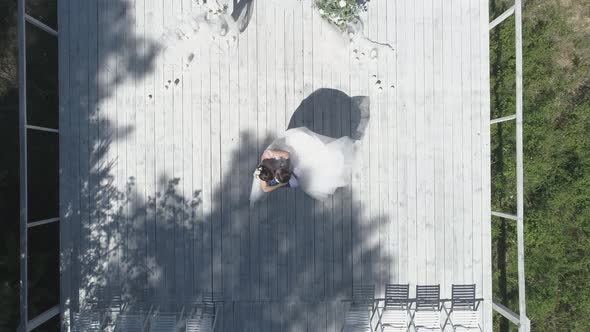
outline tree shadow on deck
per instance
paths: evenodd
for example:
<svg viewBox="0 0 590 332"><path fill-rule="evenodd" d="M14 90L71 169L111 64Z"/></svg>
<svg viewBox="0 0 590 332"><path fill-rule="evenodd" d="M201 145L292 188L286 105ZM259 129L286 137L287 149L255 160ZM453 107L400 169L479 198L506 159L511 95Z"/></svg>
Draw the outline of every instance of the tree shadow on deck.
<svg viewBox="0 0 590 332"><path fill-rule="evenodd" d="M61 305L76 311L86 306L85 299L93 300L105 289L112 275L121 273L109 263L114 253L120 250L123 239L118 236L123 233L112 231L118 228L125 213L128 196L116 186L114 172L117 161L111 148L112 143L124 141L134 132L134 127L117 121L115 108L105 103L108 98L114 98L124 83L141 80L152 71L161 46L138 30L131 3L121 0L107 2L79 2L71 0L59 2L60 84L60 217L60 269L62 294ZM63 323L68 327L71 314L62 311Z"/></svg>
<svg viewBox="0 0 590 332"><path fill-rule="evenodd" d="M211 292L222 293L225 301L219 327L220 331L238 331L248 325L254 330L298 330L303 326L315 330L322 330L328 326L340 326L346 305L339 301L351 296L352 285L362 283L375 284L377 288L390 280L389 267L393 261L378 244L379 233L388 217L382 216L369 220L362 220L363 210L360 202L353 200L349 189L338 191L334 198L325 202L316 202L298 190L286 189L273 193L267 201L250 208L248 198L252 177L249 168L225 169L221 187L204 194L199 185L184 184L180 178L170 178L163 174L158 179L158 190L148 195L147 202L139 192L135 177L129 178L125 192L119 191L113 182L108 182L89 197L98 203L91 209L92 221L81 230L88 235L81 249L82 278L80 293L84 303L91 306L111 307L118 300L112 295L119 295L127 302L140 304L136 308L146 308L146 303L156 303L171 310L180 311L180 307L189 301ZM240 138L240 148L233 151L227 165L248 165L253 158L243 151L253 151L257 140L243 133ZM105 179L113 179L109 174L102 173ZM192 187L199 188L190 193Z"/></svg>

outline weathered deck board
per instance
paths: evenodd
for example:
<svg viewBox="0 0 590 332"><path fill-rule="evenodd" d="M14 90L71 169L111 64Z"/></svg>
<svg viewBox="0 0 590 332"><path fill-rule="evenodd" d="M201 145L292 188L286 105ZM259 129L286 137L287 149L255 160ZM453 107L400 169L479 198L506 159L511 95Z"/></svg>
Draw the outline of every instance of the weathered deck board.
<svg viewBox="0 0 590 332"><path fill-rule="evenodd" d="M194 58L166 57L155 51L164 28L171 28L177 16L188 17L197 5L190 1L134 0L106 0L96 3L60 2L60 53L61 207L63 251L72 253L61 283L63 297L74 310L91 295L86 280L105 280L106 287L130 297L142 295L143 288L160 297L182 298L204 291L224 292L222 330L339 330L344 313L339 300L349 296L353 283L373 283L381 297L386 282L410 283L412 287L420 283L441 283L442 296L449 297L451 283L477 283L477 295L485 298L481 321L485 331L491 327L489 94L487 4L465 0L441 1L372 1L364 18L367 37L394 45L395 55L380 50L377 60L356 60L355 46L326 47L337 35L307 2L256 2L251 22L234 44L218 39L194 45ZM303 126L338 137L356 132L352 124L359 119L356 100L342 98L338 90L350 97L368 96L371 104L369 126L360 144L361 152L350 184L325 202L316 202L298 190L281 190L251 209L248 202L253 169L266 145L290 125ZM301 102L320 88L337 89L310 103ZM136 184L126 193L129 178Z"/></svg>
<svg viewBox="0 0 590 332"><path fill-rule="evenodd" d="M399 129L396 116L399 112L398 98L396 98L398 89L395 88L397 74L396 59L395 54L389 54L386 59L386 74L389 79L385 86L387 97L386 104L389 110L393 108L394 112L387 112L388 124L385 138L388 142L384 158L386 164L386 168L393 179L392 183L386 186L387 190L388 199L384 202L387 212L390 216L387 233L388 233L388 244L390 257L396 257L399 250L399 219L396 212L399 203L397 194L399 179L397 176L397 156L399 151L394 143L397 139L396 135ZM397 22L397 1L386 2L386 20L392 22ZM392 43L393 47L397 48L398 41L397 36L397 30L395 30L395 24L386 24L386 39ZM400 278L399 265L399 261L391 260L389 266L390 277L392 282L399 282Z"/></svg>
<svg viewBox="0 0 590 332"><path fill-rule="evenodd" d="M442 290L446 292L445 271L445 248L446 244L445 239L445 193L444 189L445 181L444 177L445 165L445 160L444 147L445 149L444 124L443 63L443 56L434 56L443 52L443 43L445 19L443 15L443 6L441 2L434 2L433 7L433 64L434 70L432 86L434 91L433 100L433 119L434 123L439 125L434 126L431 137L437 139L433 147L434 151L434 172L435 176L434 191L434 221L435 255L434 262L436 266L435 272L442 284Z"/></svg>
<svg viewBox="0 0 590 332"><path fill-rule="evenodd" d="M409 225L408 220L408 178L406 174L408 166L410 145L406 135L410 127L407 125L408 109L407 105L410 101L408 98L405 86L409 86L410 82L406 79L409 66L406 65L409 51L409 47L403 47L403 45L411 45L411 38L408 34L407 28L409 25L407 20L406 9L408 2L401 0L397 3L398 12L396 16L397 25L398 43L396 46L398 55L397 59L396 68L399 68L396 80L396 89L397 93L396 98L399 108L396 112L396 121L400 129L396 134L395 144L399 147L399 152L394 161L397 165L397 171L396 178L398 179L397 190L398 199L397 216L399 223L398 235L399 253L398 259L399 263L399 283L409 283L408 261L410 254L414 249L410 249L408 243L413 239L408 239L407 234Z"/></svg>

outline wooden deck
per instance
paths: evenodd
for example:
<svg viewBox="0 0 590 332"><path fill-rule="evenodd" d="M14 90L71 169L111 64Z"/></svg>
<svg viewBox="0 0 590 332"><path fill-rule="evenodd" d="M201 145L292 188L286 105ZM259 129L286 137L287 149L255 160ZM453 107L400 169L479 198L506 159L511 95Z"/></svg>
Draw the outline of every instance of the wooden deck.
<svg viewBox="0 0 590 332"><path fill-rule="evenodd" d="M485 298L480 322L485 331L491 330L491 280L488 1L371 0L364 27L368 37L394 45L396 53L381 52L375 61L357 61L353 47L327 48L335 35L306 1L280 6L281 1L257 1L252 19L234 46L219 40L195 45L195 57L190 65L180 58L164 57L158 52L160 34L176 17L189 14L194 1L135 0L59 1L59 7L62 287L62 309L65 314L101 297L103 288L138 298L146 286L151 294L179 299L199 291L222 291L226 300L219 331L339 331L343 315L340 300L349 296L354 283L371 283L377 286L377 296L383 296L385 283L411 283L411 297L416 284L441 284L441 297L450 297L451 283L476 283L478 297ZM251 210L248 201L252 172L265 145L289 126L304 126L332 136L351 135L358 118L355 106L361 95L370 98L370 122L362 140L362 154L349 187L338 191L331 201L318 203L298 190L282 190Z"/></svg>

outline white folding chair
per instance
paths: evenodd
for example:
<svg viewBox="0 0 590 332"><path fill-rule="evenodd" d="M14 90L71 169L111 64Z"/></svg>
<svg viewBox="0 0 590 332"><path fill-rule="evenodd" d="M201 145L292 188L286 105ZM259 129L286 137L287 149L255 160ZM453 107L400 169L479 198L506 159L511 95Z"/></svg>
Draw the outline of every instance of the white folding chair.
<svg viewBox="0 0 590 332"><path fill-rule="evenodd" d="M213 318L209 316L203 316L205 317L191 318L187 319L186 324L186 332L212 332L213 330Z"/></svg>
<svg viewBox="0 0 590 332"><path fill-rule="evenodd" d="M380 325L382 331L408 331L409 323L408 319L409 301L409 284L386 284L384 306L379 316L378 326Z"/></svg>
<svg viewBox="0 0 590 332"><path fill-rule="evenodd" d="M356 307L352 307L346 314L343 329L344 332L371 332L372 328L370 322L369 313L366 308Z"/></svg>
<svg viewBox="0 0 590 332"><path fill-rule="evenodd" d="M440 285L416 285L416 307L415 312L412 318L412 323L416 332L421 331L442 331L443 327L440 322L441 318L440 291Z"/></svg>
<svg viewBox="0 0 590 332"><path fill-rule="evenodd" d="M156 313L150 319L149 332L177 332L177 316L174 314L168 314Z"/></svg>
<svg viewBox="0 0 590 332"><path fill-rule="evenodd" d="M100 313L96 312L82 311L84 312L75 312L73 315L73 332L101 332L102 328Z"/></svg>
<svg viewBox="0 0 590 332"><path fill-rule="evenodd" d="M443 326L446 326L447 320L450 324L454 331L482 331L479 321L478 307L480 302L475 299L476 288L476 284L468 284L458 285L452 284L452 290L451 307L448 313L448 318Z"/></svg>
<svg viewBox="0 0 590 332"><path fill-rule="evenodd" d="M143 332L144 326L144 319L142 315L138 314L132 314L122 313L118 315L115 324L114 332Z"/></svg>

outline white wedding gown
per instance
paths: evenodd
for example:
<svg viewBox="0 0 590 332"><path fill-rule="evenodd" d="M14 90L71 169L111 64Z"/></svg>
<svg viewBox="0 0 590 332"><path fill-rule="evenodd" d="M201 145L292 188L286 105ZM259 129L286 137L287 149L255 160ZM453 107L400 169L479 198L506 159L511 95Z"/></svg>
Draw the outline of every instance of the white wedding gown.
<svg viewBox="0 0 590 332"><path fill-rule="evenodd" d="M317 200L323 200L331 196L337 188L347 186L351 181L352 168L356 155L356 146L353 140L347 136L336 139L315 133L305 127L301 127L287 130L284 134L271 143L267 149L282 150L289 152L293 173L297 180L299 187L307 194ZM267 194L262 191L258 178L254 176L250 198L250 205L265 198Z"/></svg>

